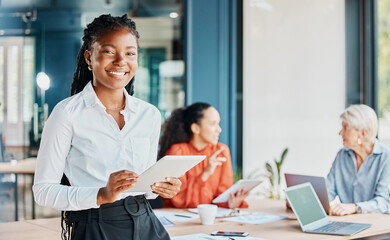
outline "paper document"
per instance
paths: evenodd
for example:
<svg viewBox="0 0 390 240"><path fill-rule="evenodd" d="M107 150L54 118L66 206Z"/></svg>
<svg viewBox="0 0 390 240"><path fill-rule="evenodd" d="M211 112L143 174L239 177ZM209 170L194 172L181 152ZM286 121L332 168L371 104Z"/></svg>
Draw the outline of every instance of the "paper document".
<svg viewBox="0 0 390 240"><path fill-rule="evenodd" d="M224 208L218 207L218 208L217 212L216 217L226 217L230 216L245 215L250 214L249 212L245 211L239 210L239 212L235 213L233 209ZM191 212L199 214L198 213L198 209L196 208L189 208L188 210Z"/></svg>
<svg viewBox="0 0 390 240"><path fill-rule="evenodd" d="M237 237L219 236L213 236L201 233L197 234L186 235L173 237L170 239L175 240L226 240L230 239L249 240L267 240L262 238L257 238L249 236L245 237Z"/></svg>
<svg viewBox="0 0 390 240"><path fill-rule="evenodd" d="M245 215L241 216L233 217L223 219L224 221L228 221L244 223L249 224L262 224L279 220L288 218L289 217L285 216L271 214L259 212L255 212L255 213L249 215Z"/></svg>
<svg viewBox="0 0 390 240"><path fill-rule="evenodd" d="M158 218L163 217L164 217L173 222L184 222L199 218L199 215L197 214L188 213L176 212L167 211L159 210L155 210L153 211Z"/></svg>
<svg viewBox="0 0 390 240"><path fill-rule="evenodd" d="M176 225L164 216L160 216L162 217L157 217L161 223L164 227L172 227Z"/></svg>

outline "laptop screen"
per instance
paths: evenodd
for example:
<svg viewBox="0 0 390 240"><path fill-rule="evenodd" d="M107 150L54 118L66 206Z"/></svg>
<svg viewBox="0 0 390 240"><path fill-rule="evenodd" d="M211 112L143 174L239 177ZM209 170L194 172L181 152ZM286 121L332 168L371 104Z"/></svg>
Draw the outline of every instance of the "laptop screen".
<svg viewBox="0 0 390 240"><path fill-rule="evenodd" d="M290 203L293 207L298 218L303 226L324 218L326 218L326 215L322 209L322 206L319 201L315 194L311 185L306 185L304 186L285 191L288 196Z"/></svg>
<svg viewBox="0 0 390 240"><path fill-rule="evenodd" d="M287 186L288 187L308 182L310 182L322 205L325 211L328 212L329 210L329 204L328 193L326 183L326 179L323 177L305 175L293 174L285 173L285 177Z"/></svg>

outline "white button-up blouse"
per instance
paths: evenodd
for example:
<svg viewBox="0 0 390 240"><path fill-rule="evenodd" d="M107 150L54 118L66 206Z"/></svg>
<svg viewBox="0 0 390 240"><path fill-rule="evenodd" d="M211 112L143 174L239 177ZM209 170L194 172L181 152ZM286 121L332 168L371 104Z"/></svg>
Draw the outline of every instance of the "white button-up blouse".
<svg viewBox="0 0 390 240"><path fill-rule="evenodd" d="M33 189L35 199L38 204L62 210L80 210L99 207L97 203L97 195L100 188L106 186L110 173L126 169L140 174L156 162L159 135L160 133L161 117L157 108L152 105L131 96L124 90L126 101L126 106L120 113L124 116L125 124L121 131L112 116L105 112L105 108L96 95L90 81L81 92L58 103L45 124L39 149ZM71 186L64 186L59 184L64 172L70 182ZM131 193L122 193L118 199L125 197Z"/></svg>

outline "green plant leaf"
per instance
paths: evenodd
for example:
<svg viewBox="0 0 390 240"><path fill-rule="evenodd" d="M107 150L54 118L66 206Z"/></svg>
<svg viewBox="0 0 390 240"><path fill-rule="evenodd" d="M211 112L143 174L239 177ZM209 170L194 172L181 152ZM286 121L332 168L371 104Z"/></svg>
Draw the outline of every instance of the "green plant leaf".
<svg viewBox="0 0 390 240"><path fill-rule="evenodd" d="M266 170L271 173L272 171L273 173L272 167L268 162L264 165L266 166Z"/></svg>
<svg viewBox="0 0 390 240"><path fill-rule="evenodd" d="M272 167L267 161L266 166L267 171L271 174L268 176L268 177L270 181L270 183L273 187L274 185L274 172Z"/></svg>
<svg viewBox="0 0 390 240"><path fill-rule="evenodd" d="M288 148L285 148L281 156L280 165L282 165L286 157L288 152Z"/></svg>
<svg viewBox="0 0 390 240"><path fill-rule="evenodd" d="M285 148L284 151L283 151L279 161L278 162L275 158L275 162L277 169L277 180L279 186L281 182L281 169L286 157L286 156L288 152L288 148Z"/></svg>

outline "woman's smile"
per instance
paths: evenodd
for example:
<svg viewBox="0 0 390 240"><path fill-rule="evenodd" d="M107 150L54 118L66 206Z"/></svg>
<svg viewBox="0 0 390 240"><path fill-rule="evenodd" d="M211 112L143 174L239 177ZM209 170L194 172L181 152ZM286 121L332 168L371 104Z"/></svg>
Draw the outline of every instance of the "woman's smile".
<svg viewBox="0 0 390 240"><path fill-rule="evenodd" d="M125 76L123 75L128 74L128 72L121 72L107 71L108 73L113 75L120 76Z"/></svg>

